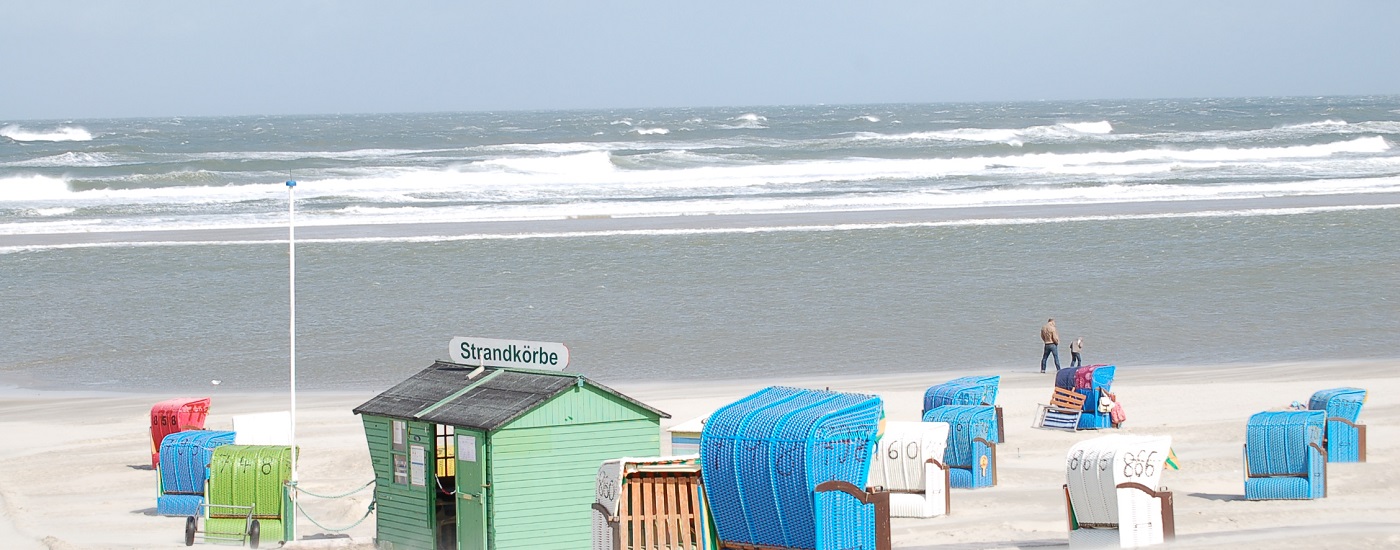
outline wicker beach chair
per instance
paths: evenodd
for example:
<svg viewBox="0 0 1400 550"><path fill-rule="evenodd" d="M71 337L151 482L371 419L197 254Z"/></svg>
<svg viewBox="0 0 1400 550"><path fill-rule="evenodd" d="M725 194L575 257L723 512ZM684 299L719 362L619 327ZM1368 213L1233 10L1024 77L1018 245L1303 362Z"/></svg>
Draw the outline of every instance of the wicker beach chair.
<svg viewBox="0 0 1400 550"><path fill-rule="evenodd" d="M593 507L593 550L714 550L717 546L711 535L713 526L705 505L698 455L648 458L623 458L605 461L597 473L596 498Z"/></svg>
<svg viewBox="0 0 1400 550"><path fill-rule="evenodd" d="M1326 497L1326 467L1327 453L1322 445L1327 413L1320 411L1276 411L1256 413L1250 417L1246 429L1246 443L1244 447L1245 475L1245 498L1251 500L1280 499L1312 499Z"/></svg>
<svg viewBox="0 0 1400 550"><path fill-rule="evenodd" d="M889 530L877 531L877 515L888 517L888 499L864 491L883 409L879 397L865 395L772 386L717 410L706 423L700 439L701 473L721 548L801 548L805 549L874 548L878 540L888 541Z"/></svg>
<svg viewBox="0 0 1400 550"><path fill-rule="evenodd" d="M901 422L889 421L876 447L867 486L872 489L881 488L890 493L890 516L895 517L929 518L949 513L951 484L949 471L943 462L950 426L942 422Z"/></svg>
<svg viewBox="0 0 1400 550"><path fill-rule="evenodd" d="M1158 544L1174 538L1174 509L1171 493L1158 489L1164 465L1169 455L1171 440L1168 436L1135 436L1114 434L1082 441L1071 447L1066 456L1066 483L1064 487L1069 528L1070 547L1115 547L1128 548Z"/></svg>
<svg viewBox="0 0 1400 550"><path fill-rule="evenodd" d="M967 376L954 379L944 383L930 387L925 392L921 416L937 407L947 405L989 405L994 407L996 412L996 428L991 440L997 443L1005 443L1002 408L996 405L1000 376Z"/></svg>
<svg viewBox="0 0 1400 550"><path fill-rule="evenodd" d="M204 500L210 460L215 448L233 443L236 434L231 431L188 430L169 434L161 441L159 465L160 495L157 499L157 513L166 516L190 516L198 513Z"/></svg>
<svg viewBox="0 0 1400 550"><path fill-rule="evenodd" d="M986 405L945 405L929 411L923 418L923 422L947 422L950 427L944 458L944 465L949 468L951 486L955 488L975 488L996 486L996 445L992 440L995 430L995 409Z"/></svg>
<svg viewBox="0 0 1400 550"><path fill-rule="evenodd" d="M1365 389L1344 387L1318 391L1312 395L1309 401L1308 410L1325 410L1327 415L1324 437L1328 462L1366 462L1366 425L1359 423L1359 413L1368 396Z"/></svg>

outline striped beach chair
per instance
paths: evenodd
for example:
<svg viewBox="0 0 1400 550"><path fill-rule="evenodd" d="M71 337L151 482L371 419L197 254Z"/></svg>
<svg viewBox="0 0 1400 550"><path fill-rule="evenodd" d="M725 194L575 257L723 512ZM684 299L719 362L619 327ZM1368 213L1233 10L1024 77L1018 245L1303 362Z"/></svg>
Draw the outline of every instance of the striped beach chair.
<svg viewBox="0 0 1400 550"><path fill-rule="evenodd" d="M1325 410L1327 415L1324 437L1328 462L1366 462L1366 425L1359 423L1359 413L1368 396L1365 389L1344 387L1323 390L1314 393L1309 400L1308 410Z"/></svg>
<svg viewBox="0 0 1400 550"><path fill-rule="evenodd" d="M951 486L955 488L975 488L996 486L996 444L992 441L996 428L995 409L990 405L946 405L935 408L924 415L923 422L944 422L950 425L943 463L949 468Z"/></svg>
<svg viewBox="0 0 1400 550"><path fill-rule="evenodd" d="M867 486L871 489L882 489L890 493L890 516L895 517L929 518L949 513L951 480L948 467L943 463L950 426L943 422L905 422L889 421L876 447Z"/></svg>
<svg viewBox="0 0 1400 550"><path fill-rule="evenodd" d="M711 415L700 436L701 473L720 548L824 549L865 548L873 550L882 539L888 548L889 530L877 531L877 516L888 517L888 494L864 491L884 409L878 396L771 386L721 408Z"/></svg>
<svg viewBox="0 0 1400 550"><path fill-rule="evenodd" d="M1244 449L1245 471L1245 498L1251 500L1280 499L1313 499L1326 497L1326 452L1323 446L1323 436L1326 420L1325 411L1274 411L1257 413L1251 416L1246 427L1246 443Z"/></svg>
<svg viewBox="0 0 1400 550"><path fill-rule="evenodd" d="M1159 489L1163 469L1170 452L1171 438L1166 436L1122 435L1114 434L1082 441L1072 446L1066 456L1066 483L1064 487L1069 528L1070 547L1107 547L1128 548L1158 544L1175 538L1172 494Z"/></svg>

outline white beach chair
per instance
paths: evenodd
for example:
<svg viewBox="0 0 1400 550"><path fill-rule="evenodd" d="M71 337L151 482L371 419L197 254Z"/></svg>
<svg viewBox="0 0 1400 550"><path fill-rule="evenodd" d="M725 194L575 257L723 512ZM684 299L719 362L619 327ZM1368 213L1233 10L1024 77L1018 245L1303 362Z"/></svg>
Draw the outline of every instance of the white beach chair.
<svg viewBox="0 0 1400 550"><path fill-rule="evenodd" d="M1171 493L1158 490L1164 464L1169 454L1171 440L1169 436L1109 435L1079 442L1071 447L1066 457L1067 482L1065 486L1069 527L1069 544L1076 548L1129 548L1158 544L1174 538L1174 516Z"/></svg>
<svg viewBox="0 0 1400 550"><path fill-rule="evenodd" d="M944 422L909 422L887 421L884 433L875 449L867 484L869 488L882 487L890 493L890 516L895 517L927 518L948 514L950 505L950 476L948 467L942 462L945 453L950 425Z"/></svg>
<svg viewBox="0 0 1400 550"><path fill-rule="evenodd" d="M704 502L698 454L650 458L623 458L605 461L598 471L592 526L593 550L706 550L715 548L715 542L711 539L708 515Z"/></svg>

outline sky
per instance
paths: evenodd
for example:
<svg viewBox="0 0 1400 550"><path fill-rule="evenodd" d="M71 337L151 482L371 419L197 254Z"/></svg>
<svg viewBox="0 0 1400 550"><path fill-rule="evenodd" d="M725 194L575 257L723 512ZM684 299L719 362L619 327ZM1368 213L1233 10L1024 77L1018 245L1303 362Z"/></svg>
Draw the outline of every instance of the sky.
<svg viewBox="0 0 1400 550"><path fill-rule="evenodd" d="M1093 99L1400 94L1400 2L1389 0L1055 0L862 0L743 0L447 1L263 0L221 1L0 0L0 121L136 117L471 111Z"/></svg>

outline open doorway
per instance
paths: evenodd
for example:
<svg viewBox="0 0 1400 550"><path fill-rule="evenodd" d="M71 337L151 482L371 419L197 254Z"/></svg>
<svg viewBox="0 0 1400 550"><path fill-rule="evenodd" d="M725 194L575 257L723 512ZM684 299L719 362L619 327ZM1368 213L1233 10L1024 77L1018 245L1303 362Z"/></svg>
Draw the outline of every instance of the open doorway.
<svg viewBox="0 0 1400 550"><path fill-rule="evenodd" d="M450 425L436 425L434 474L436 479L437 489L434 501L434 516L437 534L437 550L457 550L457 528L456 461L454 430Z"/></svg>

